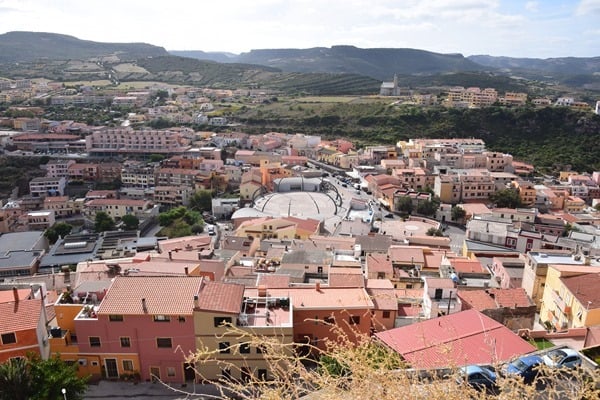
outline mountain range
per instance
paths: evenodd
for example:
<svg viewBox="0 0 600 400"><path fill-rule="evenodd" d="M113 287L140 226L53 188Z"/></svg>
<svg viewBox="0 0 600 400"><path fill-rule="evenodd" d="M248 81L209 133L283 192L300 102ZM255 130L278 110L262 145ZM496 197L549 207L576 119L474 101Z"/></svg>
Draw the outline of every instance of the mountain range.
<svg viewBox="0 0 600 400"><path fill-rule="evenodd" d="M104 43L78 39L72 36L50 33L28 32L8 32L0 36L0 64L21 63L34 63L42 61L83 59L103 61L109 65L130 62L148 70L121 76L120 80L147 79L165 77L174 82L183 70L182 82L205 84L220 83L224 85L243 81L250 76L250 84L260 74L259 84L263 84L277 74L289 83L291 79L301 79L300 87L310 80L311 88L323 81L335 79L341 87L348 79L340 79L339 75L350 75L353 82L358 82L357 77L364 77L360 85L367 91L377 86L372 82L391 80L396 73L400 76L402 84L408 86L418 84L424 80L433 79L443 85L467 79L466 86L480 86L499 77L512 79L510 85L518 86L522 84L515 76L537 81L566 83L573 87L596 90L600 90L600 57L584 58L567 57L546 59L499 57L484 55L464 56L460 54L444 54L409 48L370 48L366 49L345 45L304 49L261 49L239 54L195 50L185 51L168 51L161 47L145 43ZM219 81L218 76L221 72L230 78ZM236 75L241 76L237 81L230 79ZM208 72L213 78L204 80ZM24 65L20 72L27 71ZM302 74L313 74L310 78ZM8 70L0 68L0 73Z"/></svg>

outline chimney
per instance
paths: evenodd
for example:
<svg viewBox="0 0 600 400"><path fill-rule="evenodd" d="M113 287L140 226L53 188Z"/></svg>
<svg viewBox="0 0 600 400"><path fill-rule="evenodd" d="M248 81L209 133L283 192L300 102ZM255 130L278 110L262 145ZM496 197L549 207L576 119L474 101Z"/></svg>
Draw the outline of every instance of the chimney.
<svg viewBox="0 0 600 400"><path fill-rule="evenodd" d="M168 251L168 254L169 260L172 260L172 252L170 251Z"/></svg>
<svg viewBox="0 0 600 400"><path fill-rule="evenodd" d="M184 268L184 271L186 276L189 275L189 269L186 265Z"/></svg>
<svg viewBox="0 0 600 400"><path fill-rule="evenodd" d="M315 287L316 291L320 292L321 290L321 284L320 282L316 282L315 285Z"/></svg>
<svg viewBox="0 0 600 400"><path fill-rule="evenodd" d="M198 294L196 294L193 296L194 308L195 309L199 307L199 298Z"/></svg>
<svg viewBox="0 0 600 400"><path fill-rule="evenodd" d="M148 313L147 305L146 300L145 298L142 298L142 305L143 311L144 313Z"/></svg>
<svg viewBox="0 0 600 400"><path fill-rule="evenodd" d="M267 286L265 285L259 285L258 288L258 297L267 297Z"/></svg>
<svg viewBox="0 0 600 400"><path fill-rule="evenodd" d="M14 300L15 302L19 302L19 295L17 287L13 286L12 291L13 289L13 294Z"/></svg>

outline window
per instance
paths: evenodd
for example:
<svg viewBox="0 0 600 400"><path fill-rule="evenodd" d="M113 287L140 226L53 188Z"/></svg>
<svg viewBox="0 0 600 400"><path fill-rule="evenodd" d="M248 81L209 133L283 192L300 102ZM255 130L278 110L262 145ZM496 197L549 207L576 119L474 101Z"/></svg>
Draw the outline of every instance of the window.
<svg viewBox="0 0 600 400"><path fill-rule="evenodd" d="M327 324L335 324L335 317L331 316L329 317L325 317L324 319L324 323Z"/></svg>
<svg viewBox="0 0 600 400"><path fill-rule="evenodd" d="M229 354L230 352L230 343L228 342L219 342L219 352L222 354Z"/></svg>
<svg viewBox="0 0 600 400"><path fill-rule="evenodd" d="M389 319L390 317L390 311L383 311L382 316L385 319Z"/></svg>
<svg viewBox="0 0 600 400"><path fill-rule="evenodd" d="M16 334L13 332L9 332L11 333L6 333L1 335L2 344L6 345L7 344L11 344L16 343Z"/></svg>
<svg viewBox="0 0 600 400"><path fill-rule="evenodd" d="M153 318L154 322L170 322L170 317L166 315L154 315Z"/></svg>
<svg viewBox="0 0 600 400"><path fill-rule="evenodd" d="M174 377L176 374L176 372L174 367L167 367L167 376L172 377Z"/></svg>
<svg viewBox="0 0 600 400"><path fill-rule="evenodd" d="M160 338L160 337L156 339L157 347L160 348L171 348L172 346L172 339L170 338Z"/></svg>
<svg viewBox="0 0 600 400"><path fill-rule="evenodd" d="M101 347L101 342L99 337L89 337L89 343L90 347Z"/></svg>
<svg viewBox="0 0 600 400"><path fill-rule="evenodd" d="M130 338L128 337L120 337L120 341L121 347L131 347Z"/></svg>
<svg viewBox="0 0 600 400"><path fill-rule="evenodd" d="M114 322L122 322L123 320L123 315L111 315L113 314L109 315L109 321Z"/></svg>
<svg viewBox="0 0 600 400"><path fill-rule="evenodd" d="M267 379L267 370L265 369L258 369L257 371L258 379L261 381L266 381Z"/></svg>
<svg viewBox="0 0 600 400"><path fill-rule="evenodd" d="M232 322L232 318L230 317L214 317L214 327L221 327L224 325L233 323Z"/></svg>
<svg viewBox="0 0 600 400"><path fill-rule="evenodd" d="M185 316L180 316L182 315L178 316L178 320L180 323L184 323L186 320Z"/></svg>
<svg viewBox="0 0 600 400"><path fill-rule="evenodd" d="M352 325L359 325L360 323L360 316L350 316L349 319L349 324Z"/></svg>
<svg viewBox="0 0 600 400"><path fill-rule="evenodd" d="M266 352L266 347L263 345L258 345L256 349L256 353L259 354L267 353Z"/></svg>
<svg viewBox="0 0 600 400"><path fill-rule="evenodd" d="M133 371L134 369L132 360L123 360L122 362L123 370L126 371Z"/></svg>
<svg viewBox="0 0 600 400"><path fill-rule="evenodd" d="M250 352L250 347L249 343L241 343L239 347L239 350L240 354L249 354Z"/></svg>

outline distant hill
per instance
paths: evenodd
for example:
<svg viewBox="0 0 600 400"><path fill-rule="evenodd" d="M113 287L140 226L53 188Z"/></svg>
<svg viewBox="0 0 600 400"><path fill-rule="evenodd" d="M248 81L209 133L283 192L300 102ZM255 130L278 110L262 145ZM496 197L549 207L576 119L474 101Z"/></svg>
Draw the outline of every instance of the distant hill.
<svg viewBox="0 0 600 400"><path fill-rule="evenodd" d="M15 31L0 35L0 63L28 62L46 59L51 60L84 59L112 56L122 60L133 60L145 57L163 56L168 54L164 48L144 43L102 43L79 39L72 36L52 33Z"/></svg>
<svg viewBox="0 0 600 400"><path fill-rule="evenodd" d="M486 55L475 55L467 57L469 60L482 65L499 69L516 70L532 70L553 73L571 75L580 75L600 73L600 57L583 58L573 57L550 58L546 59L530 58L497 57Z"/></svg>
<svg viewBox="0 0 600 400"><path fill-rule="evenodd" d="M136 65L148 71L144 74L119 75L120 80L154 80L195 85L227 88L242 87L280 90L290 93L328 94L373 94L379 91L380 81L369 77L352 74L304 73L284 72L277 68L260 65L233 63L226 64L183 57L168 56L139 59Z"/></svg>
<svg viewBox="0 0 600 400"><path fill-rule="evenodd" d="M243 63L264 65L279 68L285 72L347 73L368 76L381 81L386 80L391 80L394 74L413 75L429 75L441 73L464 71L480 71L490 69L465 58L459 54L443 54L414 49L374 48L366 49L350 46L334 46L330 48L320 47L305 49L271 49L255 50L225 59L221 58L217 61L239 62ZM197 52L186 52L189 57L208 59L211 53Z"/></svg>
<svg viewBox="0 0 600 400"><path fill-rule="evenodd" d="M201 60L212 61L223 63L228 63L237 62L238 55L236 54L224 52L206 52L199 50L169 50L168 53L175 56L192 58Z"/></svg>

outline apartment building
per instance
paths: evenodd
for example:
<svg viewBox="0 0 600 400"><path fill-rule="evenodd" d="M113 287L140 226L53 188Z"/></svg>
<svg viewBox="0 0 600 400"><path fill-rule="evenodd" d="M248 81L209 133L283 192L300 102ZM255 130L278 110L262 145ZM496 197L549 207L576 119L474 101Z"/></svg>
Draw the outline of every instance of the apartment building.
<svg viewBox="0 0 600 400"><path fill-rule="evenodd" d="M30 193L32 197L43 198L49 196L63 196L65 191L66 183L66 177L39 177L31 180L29 184Z"/></svg>
<svg viewBox="0 0 600 400"><path fill-rule="evenodd" d="M189 205L189 201L194 192L193 188L176 186L156 186L154 190L154 195L153 199L156 204L167 209L180 206L185 206Z"/></svg>
<svg viewBox="0 0 600 400"><path fill-rule="evenodd" d="M540 310L540 319L559 331L567 329L598 325L600 321L600 294L597 289L600 282L600 276L593 267L585 266L552 265L548 267Z"/></svg>
<svg viewBox="0 0 600 400"><path fill-rule="evenodd" d="M94 181L98 180L99 176L98 171L98 165L90 163L74 163L69 166L68 171L68 176L69 180L82 181Z"/></svg>
<svg viewBox="0 0 600 400"><path fill-rule="evenodd" d="M156 172L155 184L159 186L183 186L191 188L196 188L196 182L201 174L200 170L195 169L173 168L160 167Z"/></svg>
<svg viewBox="0 0 600 400"><path fill-rule="evenodd" d="M121 171L121 180L124 187L141 188L145 189L155 187L155 174L158 167L153 165L142 165L135 164L131 165L125 165Z"/></svg>
<svg viewBox="0 0 600 400"><path fill-rule="evenodd" d="M85 203L85 213L92 218L94 218L96 213L101 211L107 213L112 219L120 219L124 216L129 214L137 216L139 218L144 219L150 216L153 205L150 201L146 200L123 199L109 198L102 199L94 199Z"/></svg>
<svg viewBox="0 0 600 400"><path fill-rule="evenodd" d="M172 276L150 277L118 276L113 281L99 305L84 306L74 319L79 353L88 357L95 357L102 367L105 375L109 379L136 372L145 380L183 383L195 379L195 373L186 360L187 355L196 350L194 327L194 298L198 297L204 278L188 276Z"/></svg>
<svg viewBox="0 0 600 400"><path fill-rule="evenodd" d="M47 320L45 308L43 300L37 299L22 299L18 289L14 288L12 291L13 298L7 301L0 301L0 319L2 323L0 326L0 365L12 358L21 357L26 357L30 353L38 354L43 358L47 358L49 353L46 339L47 335Z"/></svg>
<svg viewBox="0 0 600 400"><path fill-rule="evenodd" d="M270 344L277 347L284 346L284 353L293 354L293 318L294 306L289 295L274 296L267 287L261 286L256 290L245 290L243 285L215 282L206 282L202 287L199 294L194 301L194 315L196 347L208 351L211 356L197 363L196 367L199 373L199 379L234 379L245 383L253 379L269 379L273 368L277 367L277 362L268 360L265 356ZM260 336L262 344L251 338Z"/></svg>
<svg viewBox="0 0 600 400"><path fill-rule="evenodd" d="M91 155L114 155L127 154L131 155L156 154L181 154L188 150L190 141L184 133L174 130L135 130L128 128L102 128L93 132L85 138L86 142L86 151Z"/></svg>
<svg viewBox="0 0 600 400"><path fill-rule="evenodd" d="M45 166L41 166L47 171L46 176L54 178L67 177L69 176L68 170L71 165L76 163L74 160L51 159Z"/></svg>
<svg viewBox="0 0 600 400"><path fill-rule="evenodd" d="M49 228L55 224L55 216L54 211L50 210L43 210L39 211L32 211L27 213L27 225L29 230L34 231L43 231Z"/></svg>

